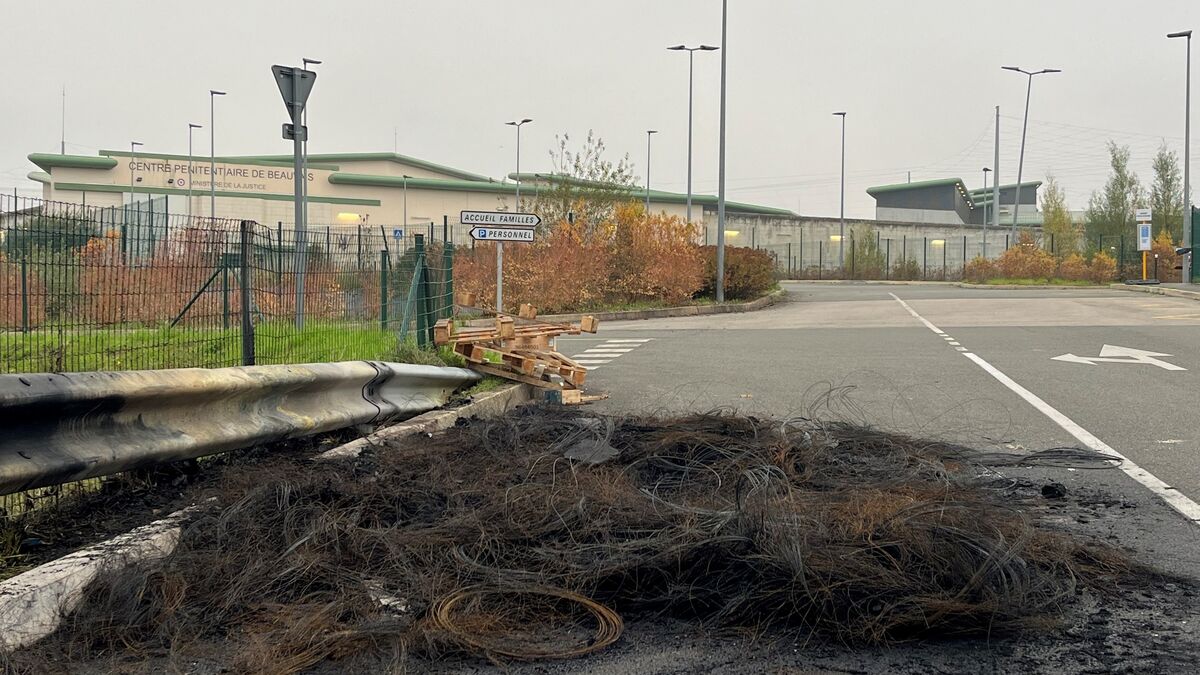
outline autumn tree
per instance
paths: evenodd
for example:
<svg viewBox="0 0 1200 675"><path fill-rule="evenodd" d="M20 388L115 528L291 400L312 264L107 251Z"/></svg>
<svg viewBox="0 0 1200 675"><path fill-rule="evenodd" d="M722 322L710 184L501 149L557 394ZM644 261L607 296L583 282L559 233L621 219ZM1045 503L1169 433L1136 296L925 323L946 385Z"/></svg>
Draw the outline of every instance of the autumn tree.
<svg viewBox="0 0 1200 675"><path fill-rule="evenodd" d="M556 136L556 147L550 151L553 174L537 176L537 187L530 190L534 195L525 205L548 223L566 220L569 213L587 228L612 220L616 207L620 204L636 200L637 187L628 154L614 162L605 156L606 146L602 140L589 131L581 147L572 150L569 134Z"/></svg>
<svg viewBox="0 0 1200 675"><path fill-rule="evenodd" d="M1053 253L1061 258L1077 251L1079 247L1079 234L1072 220L1063 189L1053 175L1048 175L1042 190L1043 243L1048 249L1053 245Z"/></svg>
<svg viewBox="0 0 1200 675"><path fill-rule="evenodd" d="M1142 189L1137 176L1129 167L1130 152L1127 146L1118 146L1115 142L1109 141L1108 146L1110 157L1110 173L1107 183L1101 192L1092 194L1086 214L1086 228L1088 237L1107 236L1132 235L1135 215L1135 211L1144 200Z"/></svg>
<svg viewBox="0 0 1200 675"><path fill-rule="evenodd" d="M1150 207L1152 211L1152 223L1154 232L1159 233L1165 229L1169 232L1173 240L1177 242L1182 240L1183 224L1182 184L1181 171L1177 154L1163 143L1159 147L1153 162L1154 178L1150 193Z"/></svg>

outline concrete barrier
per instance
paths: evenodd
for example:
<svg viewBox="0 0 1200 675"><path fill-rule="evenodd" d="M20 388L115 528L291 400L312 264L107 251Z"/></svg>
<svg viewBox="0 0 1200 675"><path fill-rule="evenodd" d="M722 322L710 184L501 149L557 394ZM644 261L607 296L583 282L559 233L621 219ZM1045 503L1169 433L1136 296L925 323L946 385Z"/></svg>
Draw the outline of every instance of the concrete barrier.
<svg viewBox="0 0 1200 675"><path fill-rule="evenodd" d="M380 362L358 361L340 363L146 371L0 375L0 494L97 477L166 462L189 458L361 424L385 422L421 413L442 405L457 387L481 379L477 373L464 369Z"/></svg>

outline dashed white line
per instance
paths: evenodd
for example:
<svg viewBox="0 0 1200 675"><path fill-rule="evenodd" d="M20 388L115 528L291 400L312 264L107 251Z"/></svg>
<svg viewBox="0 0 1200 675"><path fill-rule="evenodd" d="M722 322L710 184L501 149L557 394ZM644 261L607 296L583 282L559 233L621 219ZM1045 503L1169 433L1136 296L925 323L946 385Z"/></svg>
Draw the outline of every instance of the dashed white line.
<svg viewBox="0 0 1200 675"><path fill-rule="evenodd" d="M648 338L644 339L610 339L606 342L615 343L645 343L654 339L652 338Z"/></svg>
<svg viewBox="0 0 1200 675"><path fill-rule="evenodd" d="M1093 450L1121 460L1119 469L1141 484L1193 523L1200 523L1200 505L1138 465L1085 429L1065 415L976 354L965 351L965 356L1040 412L1080 442ZM922 317L905 302L893 293L888 293L914 317L935 332L941 332Z"/></svg>
<svg viewBox="0 0 1200 675"><path fill-rule="evenodd" d="M596 347L587 349L584 353L627 353L634 350L631 348L613 348Z"/></svg>

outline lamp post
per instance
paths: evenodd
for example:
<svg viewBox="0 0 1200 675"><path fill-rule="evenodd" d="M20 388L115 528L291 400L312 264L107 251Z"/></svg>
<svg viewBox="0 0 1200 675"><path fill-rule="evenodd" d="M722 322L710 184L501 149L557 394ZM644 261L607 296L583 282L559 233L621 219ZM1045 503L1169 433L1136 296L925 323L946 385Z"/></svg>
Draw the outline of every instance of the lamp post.
<svg viewBox="0 0 1200 675"><path fill-rule="evenodd" d="M694 51L716 51L718 47L707 45L700 45L696 47L688 47L683 44L670 47L667 50L680 51L687 51L689 56L688 103L688 142L687 165L687 189L686 218L688 222L692 222L692 193L693 115Z"/></svg>
<svg viewBox="0 0 1200 675"><path fill-rule="evenodd" d="M722 20L720 94L719 137L718 217L715 286L716 302L724 302L725 238L725 191L726 187L725 172L725 157L726 153L725 142L726 113L727 9L727 0L722 0Z"/></svg>
<svg viewBox="0 0 1200 675"><path fill-rule="evenodd" d="M841 137L841 163L840 196L839 239L839 264L844 277L845 265L844 253L845 231L845 218L844 214L845 196L845 139L846 117L847 113L843 111L831 113L840 117L842 122Z"/></svg>
<svg viewBox="0 0 1200 675"><path fill-rule="evenodd" d="M986 197L988 186L988 175L992 170L988 167L982 167L983 177L983 195ZM987 202L983 203L982 218L982 223L984 228L986 229L987 223Z"/></svg>
<svg viewBox="0 0 1200 675"><path fill-rule="evenodd" d="M187 214L189 226L191 224L192 210L193 206L192 203L193 199L192 192L193 162L193 130L202 128L202 126L194 123L188 123L188 160L187 193Z"/></svg>
<svg viewBox="0 0 1200 675"><path fill-rule="evenodd" d="M647 154L646 177L645 210L647 216L649 216L650 210L650 173L651 151L651 135L658 133L657 130L647 130Z"/></svg>
<svg viewBox="0 0 1200 675"><path fill-rule="evenodd" d="M302 186L302 207L305 215L304 222L308 224L307 211L307 196L308 192L307 167L307 150L308 134L307 115L308 107L306 105L302 113L302 125L304 129L305 136L302 144L301 165L303 179ZM323 61L302 57L303 69L308 70L309 65L319 65Z"/></svg>
<svg viewBox="0 0 1200 675"><path fill-rule="evenodd" d="M1186 50L1185 119L1185 133L1183 161L1184 168L1183 225L1183 247L1188 248L1192 246L1191 222L1192 218L1190 192L1190 64L1190 45L1192 30L1167 34L1167 38L1186 38ZM1191 284L1192 254L1183 255L1182 268L1182 283Z"/></svg>
<svg viewBox="0 0 1200 675"><path fill-rule="evenodd" d="M215 97L227 95L225 91L210 90L210 211L209 218L215 218L215 183L216 179L215 170Z"/></svg>
<svg viewBox="0 0 1200 675"><path fill-rule="evenodd" d="M520 213L520 189L521 185L520 166L520 132L523 125L534 121L529 118L524 118L519 121L510 121L505 124L516 128L516 170L515 174L516 190L514 213ZM497 257L496 310L499 315L503 310L503 242L496 241Z"/></svg>
<svg viewBox="0 0 1200 675"><path fill-rule="evenodd" d="M1063 72L1059 69L1043 69L1039 71L1027 71L1015 66L1003 66L1002 69L1021 73L1027 76L1027 93L1020 151L1017 181L1015 191L1012 226L1012 234L1015 241L1023 167L1023 158L1025 146L1032 81L1034 75L1056 73Z"/></svg>

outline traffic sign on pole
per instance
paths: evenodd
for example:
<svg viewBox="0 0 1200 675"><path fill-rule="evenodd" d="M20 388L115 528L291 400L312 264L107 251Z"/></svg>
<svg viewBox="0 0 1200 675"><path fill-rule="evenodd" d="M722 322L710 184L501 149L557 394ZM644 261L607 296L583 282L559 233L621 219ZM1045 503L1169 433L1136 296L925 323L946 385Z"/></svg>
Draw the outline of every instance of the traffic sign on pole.
<svg viewBox="0 0 1200 675"><path fill-rule="evenodd" d="M541 219L537 214L522 213L472 211L460 211L460 223L468 225L535 227L540 224Z"/></svg>
<svg viewBox="0 0 1200 675"><path fill-rule="evenodd" d="M276 65L271 68L281 93L285 107L292 118L293 123L300 123L299 113L302 112L315 82L316 72L287 66ZM300 79L296 82L292 82L298 73Z"/></svg>
<svg viewBox="0 0 1200 675"><path fill-rule="evenodd" d="M470 236L477 241L534 242L534 229L522 227L475 227L470 230Z"/></svg>

